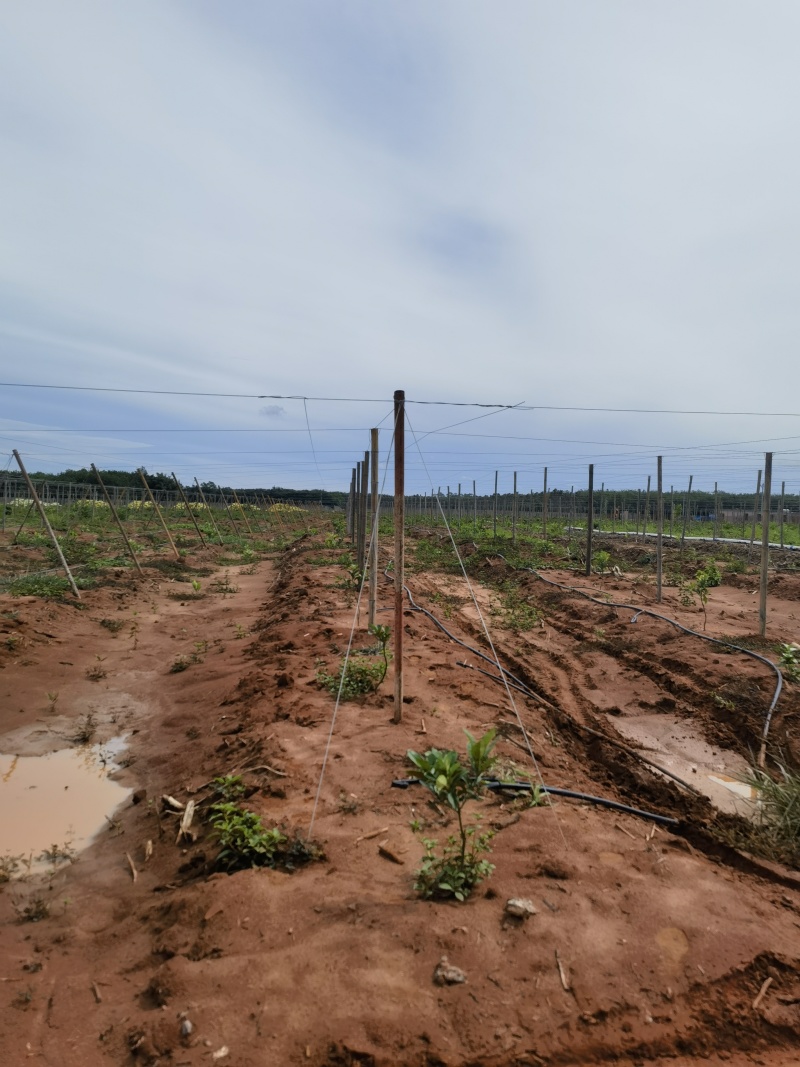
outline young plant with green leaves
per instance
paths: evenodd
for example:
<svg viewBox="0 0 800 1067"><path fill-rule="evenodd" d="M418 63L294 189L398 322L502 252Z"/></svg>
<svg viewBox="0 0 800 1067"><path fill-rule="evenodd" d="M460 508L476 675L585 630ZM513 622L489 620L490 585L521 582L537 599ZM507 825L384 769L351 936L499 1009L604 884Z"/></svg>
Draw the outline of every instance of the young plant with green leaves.
<svg viewBox="0 0 800 1067"><path fill-rule="evenodd" d="M779 661L779 665L784 677L793 682L800 682L800 645L793 642L778 645Z"/></svg>
<svg viewBox="0 0 800 1067"><path fill-rule="evenodd" d="M496 761L492 753L496 739L496 729L491 729L477 740L467 733L466 762L462 763L455 751L444 751L433 748L422 754L410 750L407 755L414 768L409 774L429 790L437 800L455 812L458 823L458 833L450 836L443 845L432 839L423 839L425 854L417 874L415 889L425 898L452 898L463 902L481 881L490 876L495 867L484 857L490 850L491 831L480 832L480 816L476 815L470 823L465 822L464 809L468 802L479 799L484 793L485 783Z"/></svg>
<svg viewBox="0 0 800 1067"><path fill-rule="evenodd" d="M706 629L707 621L707 606L709 595L709 589L720 585L721 581L721 576L719 570L713 562L709 562L703 569L697 571L694 582L692 584L692 589L700 601L704 616L704 623L703 628Z"/></svg>

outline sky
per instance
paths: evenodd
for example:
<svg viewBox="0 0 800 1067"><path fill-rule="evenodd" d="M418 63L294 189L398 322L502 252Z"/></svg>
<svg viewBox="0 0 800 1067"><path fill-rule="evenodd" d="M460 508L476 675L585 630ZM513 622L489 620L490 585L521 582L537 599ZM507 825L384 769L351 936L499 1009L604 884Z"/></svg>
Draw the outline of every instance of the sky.
<svg viewBox="0 0 800 1067"><path fill-rule="evenodd" d="M14 470L13 447L33 471L77 467L161 470L232 486L345 489L375 425L381 428L382 473L392 444L392 392L404 388L408 400L407 486L410 493L451 485L510 488L514 470L522 491L541 488L545 465L550 488L584 487L591 461L597 482L618 488L643 486L663 453L665 485L750 489L767 449L776 452L773 478L800 492L800 65L796 60L800 7L795 0L678 0L656 5L633 0L338 0L136 1L34 0L0 6L0 460Z"/></svg>

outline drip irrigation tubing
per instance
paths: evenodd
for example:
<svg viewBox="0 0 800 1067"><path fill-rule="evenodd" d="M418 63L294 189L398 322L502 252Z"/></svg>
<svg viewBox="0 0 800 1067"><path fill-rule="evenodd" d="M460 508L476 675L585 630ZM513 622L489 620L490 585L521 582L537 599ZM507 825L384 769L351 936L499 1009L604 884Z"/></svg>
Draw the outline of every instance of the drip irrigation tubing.
<svg viewBox="0 0 800 1067"><path fill-rule="evenodd" d="M639 615L646 615L665 622L688 634L737 652L750 656L771 668L777 676L777 684L765 717L758 760L759 767L764 767L767 740L774 711L783 688L783 676L778 666L766 657L754 651L691 629L663 614L636 605L601 599L577 588L559 583L545 577L533 568L528 567L514 568L502 554L497 554L512 569L527 571L545 583L560 589L583 597L602 606L631 610L635 612L630 622L635 623Z"/></svg>
<svg viewBox="0 0 800 1067"><path fill-rule="evenodd" d="M425 614L449 639L500 670L505 677L505 684L534 700L555 713L569 719L577 728L625 752L670 778L695 796L702 796L702 793L689 783L672 772L633 749L599 731L575 721L559 708L542 697L509 671L501 666L483 652L457 637L429 610L416 603L408 586L403 586L413 611ZM494 681L504 683L503 677L494 675L484 669L456 660L458 666L478 671Z"/></svg>
<svg viewBox="0 0 800 1067"><path fill-rule="evenodd" d="M663 540L676 542L687 541L698 541L710 543L752 545L754 544L761 548L761 541L757 539L752 541L748 538L736 538L710 537L698 535L687 535L682 538L680 534L676 535L662 534ZM608 531L595 528L595 534L602 537L626 537L644 539L656 539L659 534L639 531ZM800 545L775 542L769 542L769 548L780 550L796 551L800 550ZM585 532L585 527L572 527L573 532Z"/></svg>
<svg viewBox="0 0 800 1067"><path fill-rule="evenodd" d="M651 820L662 825L676 826L680 825L680 820L673 817L650 812L604 798L568 789L543 784L537 788L550 795L583 801L624 813ZM494 780L487 780L482 783L488 791L499 792L505 790L516 792L532 792L536 787L527 782L505 782ZM412 785L420 784L416 778L392 780L392 787L405 789Z"/></svg>

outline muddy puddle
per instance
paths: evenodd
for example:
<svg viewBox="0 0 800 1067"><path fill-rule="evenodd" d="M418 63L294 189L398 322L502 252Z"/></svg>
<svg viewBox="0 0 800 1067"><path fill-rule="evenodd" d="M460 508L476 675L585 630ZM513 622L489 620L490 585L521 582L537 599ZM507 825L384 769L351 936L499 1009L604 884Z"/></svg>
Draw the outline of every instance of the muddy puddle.
<svg viewBox="0 0 800 1067"><path fill-rule="evenodd" d="M749 769L746 761L736 753L710 745L695 733L690 722L665 713L629 716L615 716L612 721L615 728L627 740L643 746L643 755L695 787L702 793L721 811L752 817L755 809L755 800L752 788L742 781Z"/></svg>
<svg viewBox="0 0 800 1067"><path fill-rule="evenodd" d="M60 750L36 756L0 754L0 857L24 857L24 869L36 869L46 863L41 854L55 847L60 852L77 852L86 847L131 792L111 777L120 769L116 761L125 746L125 737L119 736L104 743Z"/></svg>

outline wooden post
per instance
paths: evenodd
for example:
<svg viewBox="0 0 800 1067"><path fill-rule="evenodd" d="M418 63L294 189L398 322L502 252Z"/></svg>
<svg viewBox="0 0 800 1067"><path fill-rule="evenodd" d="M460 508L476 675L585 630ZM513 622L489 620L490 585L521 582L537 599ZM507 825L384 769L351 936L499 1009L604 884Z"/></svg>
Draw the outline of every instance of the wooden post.
<svg viewBox="0 0 800 1067"><path fill-rule="evenodd" d="M473 532L476 533L477 531L477 505L476 486L476 482L477 481L473 480Z"/></svg>
<svg viewBox="0 0 800 1067"><path fill-rule="evenodd" d="M657 583L657 602L661 604L662 598L663 541L663 518L664 520L663 501L662 456L657 456L657 463Z"/></svg>
<svg viewBox="0 0 800 1067"><path fill-rule="evenodd" d="M160 509L146 479L142 467L138 472L143 485L152 504L154 510L175 555L176 559L180 559L180 553L168 529Z"/></svg>
<svg viewBox="0 0 800 1067"><path fill-rule="evenodd" d="M669 535L671 539L673 536L673 528L674 506L674 486L671 485L670 490L670 508L669 531Z"/></svg>
<svg viewBox="0 0 800 1067"><path fill-rule="evenodd" d="M517 472L514 470L513 477L513 498L512 521L512 544L516 546L517 532L517 506L518 502L517 493Z"/></svg>
<svg viewBox="0 0 800 1067"><path fill-rule="evenodd" d="M543 476L543 491L542 514L542 532L543 540L547 540L548 508L548 491L547 486L548 470L545 466Z"/></svg>
<svg viewBox="0 0 800 1067"><path fill-rule="evenodd" d="M359 569L363 575L365 571L367 562L367 520L370 452L365 450L361 470L361 487L359 501L359 536L358 551Z"/></svg>
<svg viewBox="0 0 800 1067"><path fill-rule="evenodd" d="M604 515L604 482L601 482L601 488L599 496L598 514L599 516L598 523L599 530L602 534Z"/></svg>
<svg viewBox="0 0 800 1067"><path fill-rule="evenodd" d="M782 481L781 485L780 508L780 516L779 520L780 534L780 544L781 548L784 548L784 519L785 497L785 481Z"/></svg>
<svg viewBox="0 0 800 1067"><path fill-rule="evenodd" d="M571 497L569 535L571 537L576 521L576 507L574 486L572 486L570 492Z"/></svg>
<svg viewBox="0 0 800 1067"><path fill-rule="evenodd" d="M767 608L767 597L769 554L771 491L772 465L773 453L769 452L765 454L762 512L762 541L760 587L759 612L759 633L762 638L766 638Z"/></svg>
<svg viewBox="0 0 800 1067"><path fill-rule="evenodd" d="M612 510L611 523L612 533L616 532L617 501L617 494L613 492L612 499Z"/></svg>
<svg viewBox="0 0 800 1067"><path fill-rule="evenodd" d="M760 469L758 473L756 493L754 501L752 525L747 559L749 564L751 558L755 536L757 512L760 504L762 472Z"/></svg>
<svg viewBox="0 0 800 1067"><path fill-rule="evenodd" d="M247 515L244 508L239 499L235 489L231 489L236 504L239 508L246 527L251 537L255 535L254 534Z"/></svg>
<svg viewBox="0 0 800 1067"><path fill-rule="evenodd" d="M639 531L640 510L641 504L641 490L637 488L636 518L635 533L638 541Z"/></svg>
<svg viewBox="0 0 800 1067"><path fill-rule="evenodd" d="M394 569L395 591L394 618L394 705L393 723L400 723L402 719L403 699L403 625L404 591L404 465L405 394L403 390L396 390L394 394L394 445L395 457L394 516Z"/></svg>
<svg viewBox="0 0 800 1067"><path fill-rule="evenodd" d="M647 485L643 515L642 532L642 538L643 544L646 540L647 529L649 514L651 483L651 477L649 474L647 480Z"/></svg>
<svg viewBox="0 0 800 1067"><path fill-rule="evenodd" d="M120 519L99 472L93 462L91 468L98 481L106 501L111 511L113 517L119 529L127 548L140 576L144 576L141 566Z"/></svg>
<svg viewBox="0 0 800 1067"><path fill-rule="evenodd" d="M233 527L235 535L238 539L241 537L238 526L231 510L225 494L217 484L217 489L227 512Z"/></svg>
<svg viewBox="0 0 800 1067"><path fill-rule="evenodd" d="M347 534L351 542L354 542L355 528L355 506L356 468L352 468L351 473L351 479L347 505L346 521L347 523Z"/></svg>
<svg viewBox="0 0 800 1067"><path fill-rule="evenodd" d="M182 487L174 472L170 472L172 476L188 514L198 534L201 544L205 547L205 541L194 514L185 495ZM105 493L105 488L99 474L92 464L93 469Z"/></svg>
<svg viewBox="0 0 800 1067"><path fill-rule="evenodd" d="M497 535L497 523L498 501L498 470L495 473L494 495L493 514L493 537L496 541Z"/></svg>
<svg viewBox="0 0 800 1067"><path fill-rule="evenodd" d="M682 519L682 529L680 542L681 554L683 551L687 527L688 515L691 505L691 492L693 476L690 474L687 493L684 498L684 503Z"/></svg>
<svg viewBox="0 0 800 1067"><path fill-rule="evenodd" d="M199 482L195 476L195 482L201 499L208 512L211 524L215 531L217 537L221 542L221 535L214 518L213 513L207 501Z"/></svg>
<svg viewBox="0 0 800 1067"><path fill-rule="evenodd" d="M61 563L75 597L81 599L80 594L55 533L48 519L44 508L17 450L13 449L13 454L24 478L33 501L39 512L43 525L49 536Z"/></svg>
<svg viewBox="0 0 800 1067"><path fill-rule="evenodd" d="M372 428L370 432L371 455L370 460L371 484L371 530L369 572L369 596L368 625L371 629L376 623L378 567L378 529L379 517L378 495L379 489L378 456L379 432L377 428Z"/></svg>
<svg viewBox="0 0 800 1067"><path fill-rule="evenodd" d="M594 465L590 463L589 471L587 518L586 551L586 575L590 576L592 572L592 547L594 512L593 489Z"/></svg>
<svg viewBox="0 0 800 1067"><path fill-rule="evenodd" d="M713 536L715 542L718 538L719 508L718 483L715 480L714 487L714 513Z"/></svg>

